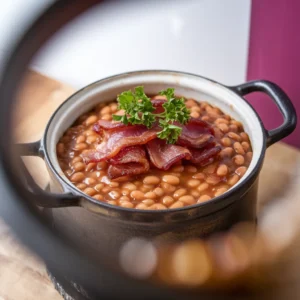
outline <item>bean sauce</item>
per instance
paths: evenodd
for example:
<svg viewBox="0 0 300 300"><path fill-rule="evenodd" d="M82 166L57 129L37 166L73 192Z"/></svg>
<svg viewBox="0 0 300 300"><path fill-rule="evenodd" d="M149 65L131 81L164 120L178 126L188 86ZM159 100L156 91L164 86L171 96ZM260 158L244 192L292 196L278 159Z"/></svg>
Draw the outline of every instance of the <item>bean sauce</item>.
<svg viewBox="0 0 300 300"><path fill-rule="evenodd" d="M84 164L81 155L86 151L93 149L101 142L101 138L93 129L94 124L98 119L111 120L113 114L123 114L123 111L118 111L116 102L100 104L91 111L81 116L63 135L57 145L57 154L60 166L67 178L79 189L96 200L127 208L133 208L145 210L150 209L160 210L171 208L178 208L208 201L223 194L240 180L247 170L252 158L252 150L250 140L241 123L224 114L220 109L205 102L197 102L192 99L187 99L186 106L190 109L192 117L201 119L209 123L215 131L216 142L222 149L214 161L203 167L184 161L172 166L167 172L153 167L145 174L132 177L122 177L110 181L107 171L109 165L105 162Z"/></svg>

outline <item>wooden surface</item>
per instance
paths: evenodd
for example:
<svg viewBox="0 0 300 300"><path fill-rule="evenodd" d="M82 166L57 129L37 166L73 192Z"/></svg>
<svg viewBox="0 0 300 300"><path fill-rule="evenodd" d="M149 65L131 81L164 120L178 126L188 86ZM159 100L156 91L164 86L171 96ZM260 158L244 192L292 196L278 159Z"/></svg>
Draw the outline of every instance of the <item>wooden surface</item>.
<svg viewBox="0 0 300 300"><path fill-rule="evenodd" d="M268 149L266 158L260 178L259 201L259 225L263 231L269 233L269 241L285 253L282 257L284 262L281 268L274 276L280 278L283 285L278 285L278 289L269 292L268 299L280 299L284 297L299 299L300 271L300 240L298 232L300 225L300 152L292 147L279 143ZM53 287L46 274L43 262L20 244L6 225L0 221L0 299L15 299L19 300L32 299L62 299ZM16 140L21 141L35 141L40 137L50 116L57 106L73 92L73 88L33 72L29 72L20 95L21 102L16 107ZM32 175L36 177L41 186L45 186L48 179L44 164L40 158L26 158L26 162ZM257 296L261 299L266 299L266 296ZM45 174L45 176L37 176L37 174ZM286 295L292 295L292 298Z"/></svg>

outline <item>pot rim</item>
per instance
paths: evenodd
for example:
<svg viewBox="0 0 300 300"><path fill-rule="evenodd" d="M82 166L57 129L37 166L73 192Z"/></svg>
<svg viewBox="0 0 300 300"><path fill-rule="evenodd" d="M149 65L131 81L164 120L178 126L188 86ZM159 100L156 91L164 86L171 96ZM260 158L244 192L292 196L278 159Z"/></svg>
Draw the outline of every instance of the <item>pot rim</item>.
<svg viewBox="0 0 300 300"><path fill-rule="evenodd" d="M261 119L253 107L232 87L224 85L214 80L193 73L178 71L159 69L150 69L146 70L142 70L119 73L96 81L78 90L65 100L54 112L48 122L41 140L41 146L40 150L43 152L43 156L47 164L60 182L65 187L74 195L80 196L83 200L87 200L89 204L86 204L82 201L80 206L95 212L100 212L96 209L91 209L90 203L99 208L104 208L110 211L139 214L144 215L150 215L154 213L157 215L165 215L169 213L184 212L191 210L198 209L200 210L210 206L215 207L213 211L219 210L229 205L240 197L231 197L235 194L241 192L245 193L252 185L255 180L263 162L267 146L266 145L266 132ZM57 113L76 96L81 93L92 88L100 83L104 83L109 80L116 79L129 75L140 75L154 72L161 73L168 73L178 75L185 75L203 79L220 86L228 91L232 92L251 109L259 122L262 134L262 146L261 151L256 163L253 167L250 173L244 176L243 181L236 184L223 194L205 202L190 205L180 208L160 210L141 210L133 208L126 208L99 201L84 193L75 187L72 183L65 179L55 167L52 162L47 149L47 139L50 126ZM250 181L250 185L246 190L242 188ZM224 200L223 206L217 205L223 202ZM228 199L226 203L224 201Z"/></svg>

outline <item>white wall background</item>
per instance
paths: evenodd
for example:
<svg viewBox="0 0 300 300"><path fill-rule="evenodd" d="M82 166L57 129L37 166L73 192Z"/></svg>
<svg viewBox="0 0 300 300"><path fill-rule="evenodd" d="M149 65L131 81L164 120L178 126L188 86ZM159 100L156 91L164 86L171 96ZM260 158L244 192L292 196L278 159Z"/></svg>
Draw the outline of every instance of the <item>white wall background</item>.
<svg viewBox="0 0 300 300"><path fill-rule="evenodd" d="M55 36L45 47L32 64L35 69L61 80L70 83L78 88L104 77L122 72L143 69L166 69L179 70L200 74L227 84L236 84L244 81L246 74L250 16L250 0L179 0L175 1L145 1L118 1L118 5L108 4L104 7L94 8L70 24ZM3 3L0 12L0 53L5 52L14 35L21 31L31 18L52 0L11 0Z"/></svg>

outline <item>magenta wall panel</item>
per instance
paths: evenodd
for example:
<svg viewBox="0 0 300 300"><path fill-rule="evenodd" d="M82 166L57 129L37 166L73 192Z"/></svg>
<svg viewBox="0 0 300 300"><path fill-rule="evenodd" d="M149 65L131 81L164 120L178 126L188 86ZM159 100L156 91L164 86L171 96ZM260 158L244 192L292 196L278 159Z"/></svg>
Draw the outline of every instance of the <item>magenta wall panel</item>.
<svg viewBox="0 0 300 300"><path fill-rule="evenodd" d="M291 99L297 110L298 117L300 117L300 0L252 0L251 21L249 52L249 60L247 76L247 80L260 79L266 79L274 82L284 89ZM253 94L247 98L259 113L262 118L267 129L276 128L282 121L281 115L273 102L265 96L261 94ZM286 142L300 148L300 122L298 122L298 126L293 134L285 139Z"/></svg>

